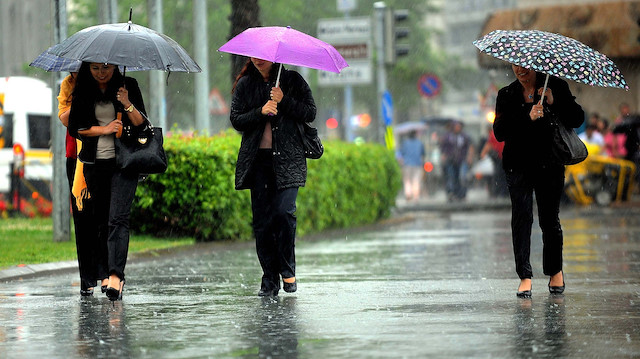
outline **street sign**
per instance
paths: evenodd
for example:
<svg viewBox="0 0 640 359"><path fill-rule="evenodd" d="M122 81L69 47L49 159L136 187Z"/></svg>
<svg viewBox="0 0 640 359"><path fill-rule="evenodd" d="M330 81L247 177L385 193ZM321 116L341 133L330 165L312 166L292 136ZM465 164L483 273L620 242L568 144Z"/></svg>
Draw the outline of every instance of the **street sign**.
<svg viewBox="0 0 640 359"><path fill-rule="evenodd" d="M371 35L371 19L368 17L357 17L353 18L343 18L319 19L317 35L319 39L328 43L335 47L338 52L345 58L349 66L345 68L338 74L322 71L318 72L320 86L337 86L361 84L371 84L373 80L371 60L372 56Z"/></svg>
<svg viewBox="0 0 640 359"><path fill-rule="evenodd" d="M426 74L421 76L417 84L418 90L423 97L430 98L437 96L440 92L442 87L440 79L436 75L432 74Z"/></svg>
<svg viewBox="0 0 640 359"><path fill-rule="evenodd" d="M340 74L324 71L318 71L318 84L321 86L340 86L349 84L353 85L360 84L368 84L372 83L372 75L371 66L368 61L357 61L349 61L349 67L344 68Z"/></svg>
<svg viewBox="0 0 640 359"><path fill-rule="evenodd" d="M382 112L384 124L387 126L390 126L392 122L393 118L393 104L392 97L389 91L385 91L383 94L382 99Z"/></svg>

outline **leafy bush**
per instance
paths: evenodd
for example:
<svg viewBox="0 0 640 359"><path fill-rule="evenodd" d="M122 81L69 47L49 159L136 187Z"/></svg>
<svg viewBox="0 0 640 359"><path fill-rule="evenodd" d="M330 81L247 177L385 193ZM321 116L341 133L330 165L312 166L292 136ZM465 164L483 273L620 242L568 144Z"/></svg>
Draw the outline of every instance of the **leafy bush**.
<svg viewBox="0 0 640 359"><path fill-rule="evenodd" d="M240 144L240 136L232 130L211 137L175 135L165 138L165 148L170 166L165 174L152 175L139 185L132 211L131 225L134 230L164 236L195 236L197 240L252 239L250 194L248 190L236 191L234 187L236 158ZM308 160L308 177L306 187L300 189L297 202L298 235L330 228L338 228L371 223L388 216L401 185L401 174L392 152L379 145L369 144L359 146L338 141L325 142L325 153L320 160Z"/></svg>

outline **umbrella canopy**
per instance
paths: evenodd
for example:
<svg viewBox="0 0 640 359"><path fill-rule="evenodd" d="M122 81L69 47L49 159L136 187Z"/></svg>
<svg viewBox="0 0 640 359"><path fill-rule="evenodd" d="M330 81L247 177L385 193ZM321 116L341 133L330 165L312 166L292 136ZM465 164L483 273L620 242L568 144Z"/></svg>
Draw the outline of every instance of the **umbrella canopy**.
<svg viewBox="0 0 640 359"><path fill-rule="evenodd" d="M106 63L114 64L140 70L156 70L187 72L202 72L197 64L179 44L169 37L143 26L132 24L130 20L128 23L106 24L89 27L78 32L51 48L48 52L53 55L69 59L91 62Z"/></svg>
<svg viewBox="0 0 640 359"><path fill-rule="evenodd" d="M394 131L397 135L401 135L409 133L413 131L420 131L425 130L429 127L423 122L419 121L412 121L410 122L404 122L399 124L395 126Z"/></svg>
<svg viewBox="0 0 640 359"><path fill-rule="evenodd" d="M558 34L536 30L495 30L473 42L478 49L496 58L549 75L562 77L592 86L611 87L628 89L628 86L616 65L605 55L574 39Z"/></svg>
<svg viewBox="0 0 640 359"><path fill-rule="evenodd" d="M277 63L300 66L337 73L349 65L333 46L316 38L288 27L255 27L247 29L230 40L218 49L220 51L245 56L257 58Z"/></svg>
<svg viewBox="0 0 640 359"><path fill-rule="evenodd" d="M46 71L53 72L78 72L83 61L65 58L49 53L49 51L54 47L51 47L39 55L28 66L40 68ZM139 71L143 69L137 67L128 67L127 71ZM123 66L120 66L120 70L123 71Z"/></svg>

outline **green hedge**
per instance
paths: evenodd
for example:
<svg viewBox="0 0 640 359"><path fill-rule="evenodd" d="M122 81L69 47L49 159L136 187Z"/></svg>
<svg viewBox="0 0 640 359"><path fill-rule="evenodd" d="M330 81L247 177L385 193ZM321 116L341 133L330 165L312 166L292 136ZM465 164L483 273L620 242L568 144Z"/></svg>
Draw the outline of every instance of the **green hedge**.
<svg viewBox="0 0 640 359"><path fill-rule="evenodd" d="M135 231L163 236L193 236L202 241L225 239L236 239L247 240L252 239L250 199L250 191L235 191L234 186L235 164L241 137L232 130L211 137L174 135L164 139L169 165L167 172L160 175L152 175L139 185L132 210L131 227ZM358 145L335 141L325 142L325 153L320 160L308 160L308 175L306 187L300 189L297 202L298 235L332 228L339 228L371 223L388 216L401 185L401 174L392 152L382 146L372 144Z"/></svg>

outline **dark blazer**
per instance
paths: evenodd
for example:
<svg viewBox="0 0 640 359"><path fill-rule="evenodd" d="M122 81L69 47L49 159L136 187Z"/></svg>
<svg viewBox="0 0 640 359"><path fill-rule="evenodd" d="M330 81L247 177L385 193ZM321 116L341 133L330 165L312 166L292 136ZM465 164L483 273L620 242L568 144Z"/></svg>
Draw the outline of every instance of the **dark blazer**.
<svg viewBox="0 0 640 359"><path fill-rule="evenodd" d="M82 148L78 156L81 162L90 164L95 163L98 140L99 137L86 137L79 134L78 131L89 129L93 126L100 126L95 114L95 101L87 100L81 97L78 98L74 96L71 106L69 117L68 129L70 136L82 140ZM125 77L125 87L128 91L128 97L132 104L142 113L146 114L145 108L141 92L137 82L134 78ZM111 101L115 107L116 113L124 111L123 105L114 98ZM127 115L123 113L122 118L123 126L128 126L132 124Z"/></svg>
<svg viewBox="0 0 640 359"><path fill-rule="evenodd" d="M298 129L298 123L314 121L316 114L316 108L310 88L301 75L294 71L290 71L283 68L280 80L280 86L284 94L282 101L278 105L278 114L274 116L266 116L261 114L261 108L268 101L271 88L275 86L275 75L266 83L257 71L251 71L238 81L232 98L230 120L233 127L242 134L242 140L237 160L235 183L236 189L250 189L253 182L251 171L267 121L271 121L272 133L272 150L277 189L305 186L306 181L307 169L301 135Z"/></svg>
<svg viewBox="0 0 640 359"><path fill-rule="evenodd" d="M533 168L551 164L551 127L549 119L552 115L557 115L561 122L569 128L577 128L583 123L585 114L580 105L575 102L575 98L571 93L565 80L550 76L548 86L551 90L554 100L553 106L544 102L545 116L533 122L529 117L529 113L534 103L539 103L540 98L537 94L537 89L544 86L545 74L537 74L536 83L536 92L533 103L526 103L522 95L523 87L518 80L499 90L496 102L496 115L493 127L495 136L498 141L506 143L503 152L503 168L508 169L516 169Z"/></svg>

